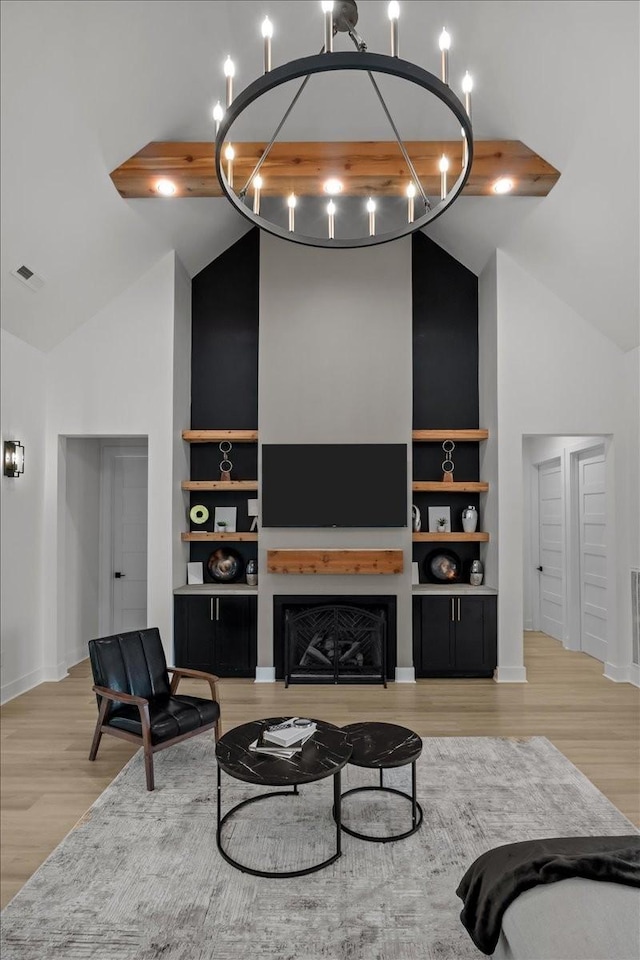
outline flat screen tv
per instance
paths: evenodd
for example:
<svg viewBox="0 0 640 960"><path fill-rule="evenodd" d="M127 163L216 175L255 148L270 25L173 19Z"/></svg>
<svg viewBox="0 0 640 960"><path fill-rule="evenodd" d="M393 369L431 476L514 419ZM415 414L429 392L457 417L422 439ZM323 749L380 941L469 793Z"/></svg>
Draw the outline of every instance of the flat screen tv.
<svg viewBox="0 0 640 960"><path fill-rule="evenodd" d="M407 444L263 444L261 490L262 527L403 527L407 525Z"/></svg>

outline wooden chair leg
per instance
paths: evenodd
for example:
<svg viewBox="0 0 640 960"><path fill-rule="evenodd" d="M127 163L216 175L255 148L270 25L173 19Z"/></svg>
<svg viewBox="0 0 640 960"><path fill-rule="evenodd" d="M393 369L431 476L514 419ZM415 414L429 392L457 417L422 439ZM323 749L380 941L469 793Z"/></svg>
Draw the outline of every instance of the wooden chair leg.
<svg viewBox="0 0 640 960"><path fill-rule="evenodd" d="M154 779L153 756L148 704L140 708L142 731L147 791L154 791Z"/></svg>
<svg viewBox="0 0 640 960"><path fill-rule="evenodd" d="M147 791L154 791L154 778L153 755L150 745L144 744L144 758L146 779Z"/></svg>
<svg viewBox="0 0 640 960"><path fill-rule="evenodd" d="M101 700L98 718L90 751L89 758L90 761L95 761L102 736L102 729L109 704L109 702L104 696Z"/></svg>

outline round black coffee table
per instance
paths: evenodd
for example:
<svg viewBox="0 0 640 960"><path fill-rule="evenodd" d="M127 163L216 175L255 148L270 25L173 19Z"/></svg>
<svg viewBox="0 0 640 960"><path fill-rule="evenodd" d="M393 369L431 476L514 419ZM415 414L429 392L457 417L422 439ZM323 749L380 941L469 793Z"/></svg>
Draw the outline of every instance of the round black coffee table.
<svg viewBox="0 0 640 960"><path fill-rule="evenodd" d="M346 733L332 724L315 719L317 730L311 739L303 746L302 751L289 760L252 752L248 749L250 744L257 739L264 726L278 723L288 718L278 717L255 721L237 727L221 737L216 744L217 772L217 846L224 859L239 870L259 877L293 877L306 875L324 868L337 860L341 855L341 771L351 756L352 746ZM334 817L336 824L336 852L330 857L310 867L294 871L258 870L242 864L233 858L223 847L222 832L225 823L241 808L273 796L292 796L298 794L298 786L323 779L329 776L334 776ZM293 789L271 791L238 803L222 816L222 811L221 770L235 779L264 786L289 787Z"/></svg>
<svg viewBox="0 0 640 960"><path fill-rule="evenodd" d="M349 763L358 767L380 769L380 782L378 786L369 786L353 788L342 794L343 798L355 793L373 791L383 791L396 794L410 800L412 805L412 827L404 833L389 836L371 836L356 831L342 824L341 829L347 833L359 839L375 842L389 842L403 839L415 833L422 824L423 812L416 796L416 762L422 751L422 739L412 731L399 725L381 722L361 722L348 725L342 728L352 745L353 750ZM403 766L410 763L412 768L412 791L411 796L397 789L383 786L383 773L385 769Z"/></svg>

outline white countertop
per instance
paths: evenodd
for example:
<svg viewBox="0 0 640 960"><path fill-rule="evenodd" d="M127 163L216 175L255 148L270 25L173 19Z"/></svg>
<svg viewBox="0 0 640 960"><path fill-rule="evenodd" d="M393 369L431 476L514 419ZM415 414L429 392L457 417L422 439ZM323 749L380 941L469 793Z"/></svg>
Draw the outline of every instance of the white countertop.
<svg viewBox="0 0 640 960"><path fill-rule="evenodd" d="M442 594L450 596L478 596L497 595L498 591L495 589L484 585L478 586L472 586L469 584L444 584L423 583L411 585L413 594L424 595L437 595Z"/></svg>
<svg viewBox="0 0 640 960"><path fill-rule="evenodd" d="M174 595L193 596L250 595L257 595L258 591L258 587L239 582L239 583L216 584L212 583L189 585L185 585L177 588L173 591Z"/></svg>

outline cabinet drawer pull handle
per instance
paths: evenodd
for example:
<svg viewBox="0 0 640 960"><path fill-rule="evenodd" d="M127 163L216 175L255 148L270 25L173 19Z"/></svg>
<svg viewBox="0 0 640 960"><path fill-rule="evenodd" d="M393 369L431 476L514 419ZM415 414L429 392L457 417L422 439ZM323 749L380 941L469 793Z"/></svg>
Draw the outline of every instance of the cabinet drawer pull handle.
<svg viewBox="0 0 640 960"><path fill-rule="evenodd" d="M219 598L216 598L216 615L215 617L216 621L220 621L220 602Z"/></svg>
<svg viewBox="0 0 640 960"><path fill-rule="evenodd" d="M455 602L454 598L451 598L451 611L450 618L452 622L453 622L455 618L454 607Z"/></svg>
<svg viewBox="0 0 640 960"><path fill-rule="evenodd" d="M457 604L457 611L458 615L457 617L458 623L461 619L461 602L459 598L458 597Z"/></svg>
<svg viewBox="0 0 640 960"><path fill-rule="evenodd" d="M213 609L213 598L211 598L210 601L210 619L212 622L214 618Z"/></svg>

